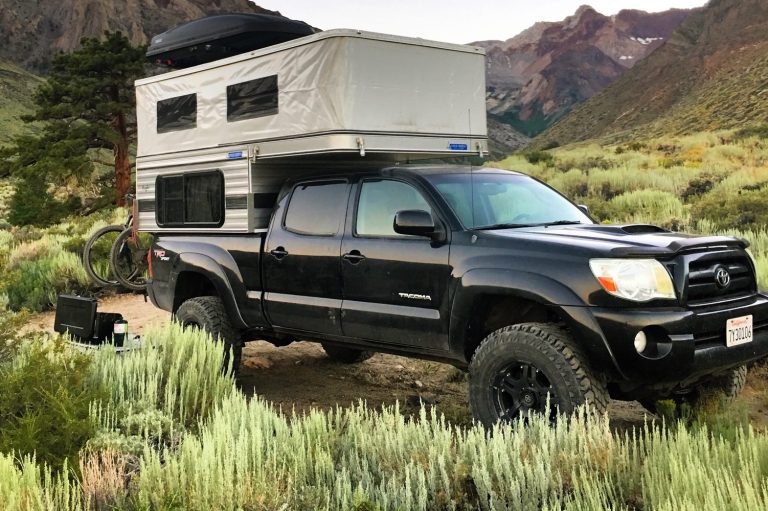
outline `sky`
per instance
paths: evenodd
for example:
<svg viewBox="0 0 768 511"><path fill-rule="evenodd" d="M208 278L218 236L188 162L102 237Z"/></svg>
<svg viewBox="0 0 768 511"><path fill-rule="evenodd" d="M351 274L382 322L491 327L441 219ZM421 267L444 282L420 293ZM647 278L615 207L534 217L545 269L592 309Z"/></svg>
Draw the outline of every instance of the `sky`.
<svg viewBox="0 0 768 511"><path fill-rule="evenodd" d="M652 12L661 11L671 8L701 7L707 0L464 0L254 0L259 6L272 10L277 10L287 17L302 20L321 29L348 28L402 35L455 43L467 43L480 40L505 40L517 34L538 21L559 21L574 13L580 5L587 3L603 14L614 14L623 9L640 9Z"/></svg>

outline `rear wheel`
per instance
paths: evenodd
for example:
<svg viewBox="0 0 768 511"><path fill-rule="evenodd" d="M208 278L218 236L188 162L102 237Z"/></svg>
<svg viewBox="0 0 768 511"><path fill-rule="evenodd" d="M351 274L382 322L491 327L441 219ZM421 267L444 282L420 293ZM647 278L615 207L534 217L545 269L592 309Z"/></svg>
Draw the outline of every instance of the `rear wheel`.
<svg viewBox="0 0 768 511"><path fill-rule="evenodd" d="M473 357L469 367L470 377L470 407L475 418L488 428L499 422L509 422L521 418L525 419L529 414L547 414L550 421L554 421L559 413L570 414L580 405L588 404L594 413L602 413L606 410L609 400L606 388L589 369L585 359L564 329L552 324L527 323L505 327L490 334L480 345Z"/></svg>
<svg viewBox="0 0 768 511"><path fill-rule="evenodd" d="M374 353L370 351L331 345L322 342L322 347L326 353L332 360L343 363L348 364L360 363L372 357Z"/></svg>
<svg viewBox="0 0 768 511"><path fill-rule="evenodd" d="M118 285L111 268L110 258L112 248L116 240L125 228L120 225L110 225L97 230L87 241L84 247L82 259L85 271L92 282L101 287L112 287Z"/></svg>
<svg viewBox="0 0 768 511"><path fill-rule="evenodd" d="M241 362L243 343L243 335L232 324L223 302L220 298L211 296L193 298L186 301L180 306L175 315L177 321L184 326L199 328L211 334L214 341L222 344L225 351L224 367L228 367L230 359L232 360L232 371L236 374Z"/></svg>

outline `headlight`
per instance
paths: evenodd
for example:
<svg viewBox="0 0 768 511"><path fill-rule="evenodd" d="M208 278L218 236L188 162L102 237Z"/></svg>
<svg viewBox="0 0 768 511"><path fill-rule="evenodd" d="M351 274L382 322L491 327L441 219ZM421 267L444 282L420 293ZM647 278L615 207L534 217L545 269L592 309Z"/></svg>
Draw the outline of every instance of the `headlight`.
<svg viewBox="0 0 768 511"><path fill-rule="evenodd" d="M591 271L606 291L613 295L633 301L644 302L656 299L675 299L676 295L670 274L661 263L653 259L591 259L590 264Z"/></svg>

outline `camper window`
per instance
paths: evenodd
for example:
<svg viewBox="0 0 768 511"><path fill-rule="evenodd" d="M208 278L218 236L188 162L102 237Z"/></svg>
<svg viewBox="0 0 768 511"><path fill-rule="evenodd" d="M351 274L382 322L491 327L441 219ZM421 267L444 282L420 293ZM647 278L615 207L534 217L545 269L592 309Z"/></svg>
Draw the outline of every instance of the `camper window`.
<svg viewBox="0 0 768 511"><path fill-rule="evenodd" d="M156 198L157 202L156 219L159 226L164 227L217 227L223 225L224 215L224 177L220 171L212 171L170 176L161 176L156 179Z"/></svg>
<svg viewBox="0 0 768 511"><path fill-rule="evenodd" d="M197 94L189 94L159 101L157 103L157 133L164 133L195 128L197 117Z"/></svg>
<svg viewBox="0 0 768 511"><path fill-rule="evenodd" d="M227 87L227 122L278 114L278 83L277 74L267 77L234 84Z"/></svg>

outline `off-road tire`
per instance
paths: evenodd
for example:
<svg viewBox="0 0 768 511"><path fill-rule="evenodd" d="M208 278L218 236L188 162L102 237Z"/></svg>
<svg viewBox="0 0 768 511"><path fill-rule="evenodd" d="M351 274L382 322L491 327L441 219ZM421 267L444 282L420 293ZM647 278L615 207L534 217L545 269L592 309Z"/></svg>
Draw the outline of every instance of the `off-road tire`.
<svg viewBox="0 0 768 511"><path fill-rule="evenodd" d="M709 380L696 386L690 394L680 396L651 398L640 400L641 404L652 413L657 413L658 409L657 404L659 400L671 399L677 404L676 409L679 410L682 404L688 404L694 412L705 407L714 399L722 397L724 406L732 403L742 391L746 383L748 370L746 365L742 365L720 374Z"/></svg>
<svg viewBox="0 0 768 511"><path fill-rule="evenodd" d="M556 406L559 413L570 414L579 406L587 404L593 413L604 414L609 402L609 396L606 388L589 367L585 356L563 327L553 324L525 323L505 327L490 334L481 343L475 352L469 366L470 379L469 392L470 408L474 417L486 427L491 427L501 420L497 407L494 384L499 374L503 374L509 367L519 363L535 367L551 384L550 406Z"/></svg>
<svg viewBox="0 0 768 511"><path fill-rule="evenodd" d="M85 243L82 256L83 265L86 273L93 283L101 287L113 287L119 285L118 281L114 279L114 273L111 269L111 247L109 253L109 260L110 269L106 279L99 275L93 268L91 257L91 252L95 244L100 238L109 233L113 232L118 234L122 233L125 227L120 225L109 225L97 230Z"/></svg>
<svg viewBox="0 0 768 511"><path fill-rule="evenodd" d="M363 350L336 346L323 343L321 344L328 357L335 361L347 364L351 364L360 363L371 358L374 354L374 352Z"/></svg>
<svg viewBox="0 0 768 511"><path fill-rule="evenodd" d="M232 372L236 375L239 368L242 356L243 336L232 324L223 302L219 297L211 296L191 298L183 303L176 312L175 317L176 321L185 326L198 327L211 334L214 340L222 343L225 350L224 368L228 367L230 356L232 357Z"/></svg>

